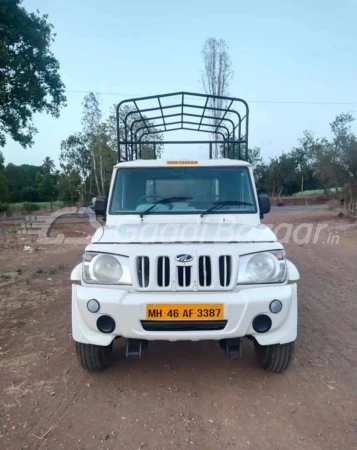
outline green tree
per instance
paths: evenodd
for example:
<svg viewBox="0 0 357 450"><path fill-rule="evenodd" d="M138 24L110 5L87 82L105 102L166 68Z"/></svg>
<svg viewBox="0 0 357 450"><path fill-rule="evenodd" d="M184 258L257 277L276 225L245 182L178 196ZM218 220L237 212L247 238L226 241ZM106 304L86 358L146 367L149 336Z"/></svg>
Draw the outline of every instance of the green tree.
<svg viewBox="0 0 357 450"><path fill-rule="evenodd" d="M72 168L81 176L81 190L82 200L88 200L89 190L88 183L91 172L91 154L88 143L88 139L84 133L76 133L71 135L66 139L61 142L60 165L63 171L68 167Z"/></svg>
<svg viewBox="0 0 357 450"><path fill-rule="evenodd" d="M356 143L357 137L351 132L351 123L355 120L351 113L343 113L335 117L336 118L330 125L333 136L332 143L332 164L335 178L334 182L336 189L340 186L347 180L351 179L357 181L357 166Z"/></svg>
<svg viewBox="0 0 357 450"><path fill-rule="evenodd" d="M51 211L53 208L53 202L57 196L57 180L55 175L48 173L40 174L42 173L37 173L36 178L36 184L37 190L40 196L43 201L51 201Z"/></svg>
<svg viewBox="0 0 357 450"><path fill-rule="evenodd" d="M99 164L98 171L102 188L103 194L108 194L111 178L113 167L117 160L117 153L111 148L107 124L102 122L98 128L97 137L96 135L95 144L94 150L98 157Z"/></svg>
<svg viewBox="0 0 357 450"><path fill-rule="evenodd" d="M48 156L47 156L43 162L42 167L42 169L45 174L49 174L53 173L55 169L55 165L53 160Z"/></svg>
<svg viewBox="0 0 357 450"><path fill-rule="evenodd" d="M313 133L308 130L304 130L302 138L298 139L299 146L295 148L291 151L291 155L295 163L296 167L296 172L300 180L300 189L301 195L303 195L305 182L311 167L311 162L313 154L315 138Z"/></svg>
<svg viewBox="0 0 357 450"><path fill-rule="evenodd" d="M103 195L109 191L109 186L113 165L116 161L116 152L112 148L111 138L107 121L102 123L102 114L99 104L99 100L95 94L91 93L85 96L83 103L82 124L82 132L73 134L65 140L61 142L61 151L60 160L61 168L67 176L72 168L81 176L81 188L83 200L90 195Z"/></svg>
<svg viewBox="0 0 357 450"><path fill-rule="evenodd" d="M117 161L117 135L115 109L111 109L108 120L103 121L98 97L91 93L84 97L82 119L82 131L73 134L61 142L60 165L64 176L61 180L62 191L68 192L67 180L73 177L72 168L81 180L79 184L82 200L88 199L89 195L94 196L108 194L112 174L113 166ZM144 135L142 142L142 159L150 159L154 158L153 145L145 143L154 135L158 143L156 147L156 154L159 158L163 152L159 142L164 138L155 127L150 127L152 135ZM142 117L133 108L123 108L122 114L133 113L129 117L127 123L132 133L142 135L140 130L143 126ZM124 128L122 122L119 128L120 137L124 139ZM150 126L153 123L146 119L146 125ZM68 197L74 198L77 196L72 194Z"/></svg>
<svg viewBox="0 0 357 450"><path fill-rule="evenodd" d="M142 139L142 159L154 159L154 152L153 145L144 143L146 141L155 139L158 142L156 146L156 154L157 158L161 158L163 151L163 147L160 143L163 138L163 134L159 132L157 128L153 126L153 122L146 118L144 114L141 116L134 110L136 109L126 105L121 110L119 125L119 131L121 139L125 140L125 132L123 124L124 117L127 117L127 121L129 133L131 132L135 141L135 136L140 137L144 133L140 129L144 126L143 123L142 118L146 119L145 121L152 133L144 135ZM106 123L109 136L109 144L117 156L117 139L116 116L116 106L114 105L111 110L109 117ZM121 155L124 160L125 157L125 151L123 147L121 150ZM137 149L139 158L139 144ZM130 136L126 137L130 140Z"/></svg>
<svg viewBox="0 0 357 450"><path fill-rule="evenodd" d="M4 173L2 172L0 172L0 203L7 203L9 200L9 190L8 181Z"/></svg>
<svg viewBox="0 0 357 450"><path fill-rule="evenodd" d="M41 200L40 195L38 189L34 186L26 186L22 188L20 192L21 200L25 202L38 202Z"/></svg>
<svg viewBox="0 0 357 450"><path fill-rule="evenodd" d="M345 149L342 160L344 165L351 180L357 185L357 136L351 135L346 144Z"/></svg>
<svg viewBox="0 0 357 450"><path fill-rule="evenodd" d="M300 190L301 183L300 174L296 161L296 157L294 152L287 152L279 156L270 159L269 164L263 161L257 162L254 172L257 188L261 192L267 193L274 197L279 197L283 195L291 195ZM306 172L306 177L305 181L308 188L313 188L317 187L317 180L313 178L313 170L310 166Z"/></svg>
<svg viewBox="0 0 357 450"><path fill-rule="evenodd" d="M272 186L271 193L272 198L275 198L277 194L279 191L279 185L281 178L281 170L279 158L271 158L270 164L269 167L270 168L269 173L269 178Z"/></svg>
<svg viewBox="0 0 357 450"><path fill-rule="evenodd" d="M335 117L334 121L330 123L331 131L333 135L333 143L337 151L338 150L343 150L343 149L351 135L351 123L355 120L351 113L343 113Z"/></svg>
<svg viewBox="0 0 357 450"><path fill-rule="evenodd" d="M7 179L9 194L9 202L22 202L26 201L31 202L35 202L40 201L40 198L36 184L36 176L38 172L39 174L41 169L39 166L25 165L16 166L15 164L9 163L5 168L4 160L0 165L0 173L3 172ZM0 156L1 158L1 151Z"/></svg>
<svg viewBox="0 0 357 450"><path fill-rule="evenodd" d="M261 151L260 147L255 147L252 149L248 149L248 161L253 167L253 169L262 163Z"/></svg>
<svg viewBox="0 0 357 450"><path fill-rule="evenodd" d="M3 171L5 167L5 160L2 152L0 150L0 171Z"/></svg>
<svg viewBox="0 0 357 450"><path fill-rule="evenodd" d="M279 169L279 176L277 182L277 196L287 195L291 195L299 190L300 175L297 169L297 165L294 153L292 152L283 153L278 159Z"/></svg>
<svg viewBox="0 0 357 450"><path fill-rule="evenodd" d="M100 144L98 141L98 135L102 117L102 113L99 105L99 101L96 95L92 92L84 97L83 106L82 121L83 131L88 140L88 146L90 151L92 163L92 172L95 183L96 190L96 194L100 196L104 194L104 186L103 175L101 172L101 163Z"/></svg>
<svg viewBox="0 0 357 450"><path fill-rule="evenodd" d="M29 13L21 6L22 0L1 0L0 5L0 146L5 146L7 134L24 147L31 146L33 142L33 136L37 131L32 122L33 113L46 112L55 117L59 116L60 108L65 105L64 85L61 80L59 72L59 64L50 50L51 44L54 40L53 25L47 21L48 16L37 13Z"/></svg>
<svg viewBox="0 0 357 450"><path fill-rule="evenodd" d="M4 171L5 165L5 160L3 155L1 151L0 153L0 203L4 204L8 202L9 200L9 187L8 180Z"/></svg>
<svg viewBox="0 0 357 450"><path fill-rule="evenodd" d="M335 172L336 168L334 151L331 142L329 142L327 138L321 138L323 139L316 138L314 142L313 149L312 161L313 175L316 180L318 180L319 185L324 191L325 195L329 195L328 194L335 181Z"/></svg>
<svg viewBox="0 0 357 450"><path fill-rule="evenodd" d="M31 187L35 188L37 191L36 182L36 175L41 172L41 167L37 166L29 165L25 164L18 166L12 163L8 163L6 167L4 172L8 180L10 193L10 202L21 202L26 201L23 195L24 189Z"/></svg>
<svg viewBox="0 0 357 450"><path fill-rule="evenodd" d="M254 169L254 177L256 186L258 193L270 193L270 184L268 187L268 180L267 180L269 173L269 166L263 161L261 161Z"/></svg>
<svg viewBox="0 0 357 450"><path fill-rule="evenodd" d="M79 201L81 194L81 177L79 173L74 169L67 168L69 169L66 173L62 173L59 178L59 195L61 200L70 205L74 205L75 203Z"/></svg>
<svg viewBox="0 0 357 450"><path fill-rule="evenodd" d="M353 181L354 173L357 174L356 136L351 132L351 125L354 119L350 113L343 113L335 117L334 121L330 123L332 135L332 139L322 138L314 138L311 140L313 176L319 183L324 190L326 194L329 193L331 188L335 187L337 193L339 187L343 186L346 181Z"/></svg>

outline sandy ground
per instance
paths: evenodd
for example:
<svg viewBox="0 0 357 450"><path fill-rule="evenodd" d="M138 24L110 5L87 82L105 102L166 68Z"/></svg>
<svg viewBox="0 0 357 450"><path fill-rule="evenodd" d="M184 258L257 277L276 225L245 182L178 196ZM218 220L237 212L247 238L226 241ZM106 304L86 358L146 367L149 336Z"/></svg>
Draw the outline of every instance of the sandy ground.
<svg viewBox="0 0 357 450"><path fill-rule="evenodd" d="M264 220L268 223L290 222L296 225L305 222L330 224L316 244L288 243L286 247L290 258L297 264L301 274L299 285L299 335L293 364L285 374L272 374L262 371L256 362L252 344L244 341L242 360L228 360L215 342L188 343L152 342L139 360L124 359L122 341L115 344L115 362L108 371L96 374L88 374L78 366L70 333L70 271L83 252L83 245L52 246L31 252L23 250L24 240L9 227L0 229L0 449L117 449L134 450L205 449L325 449L348 450L357 448L357 231L356 227L334 219L331 212L290 211L272 213ZM87 236L88 231L85 224L62 225L67 234ZM339 235L339 244L327 244L328 239Z"/></svg>

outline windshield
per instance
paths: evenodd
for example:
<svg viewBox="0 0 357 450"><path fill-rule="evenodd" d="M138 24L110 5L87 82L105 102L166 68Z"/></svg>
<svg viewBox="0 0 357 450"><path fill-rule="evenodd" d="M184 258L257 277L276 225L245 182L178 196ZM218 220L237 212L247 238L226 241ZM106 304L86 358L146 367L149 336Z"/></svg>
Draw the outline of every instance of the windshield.
<svg viewBox="0 0 357 450"><path fill-rule="evenodd" d="M249 171L247 167L189 167L182 168L162 167L154 168L140 168L118 169L115 181L110 208L110 214L141 214L154 205L156 206L150 210L150 214L192 214L205 212L217 202L223 202L218 209L213 208L210 214L234 213L255 213L257 209ZM176 201L169 202L165 200L173 197Z"/></svg>

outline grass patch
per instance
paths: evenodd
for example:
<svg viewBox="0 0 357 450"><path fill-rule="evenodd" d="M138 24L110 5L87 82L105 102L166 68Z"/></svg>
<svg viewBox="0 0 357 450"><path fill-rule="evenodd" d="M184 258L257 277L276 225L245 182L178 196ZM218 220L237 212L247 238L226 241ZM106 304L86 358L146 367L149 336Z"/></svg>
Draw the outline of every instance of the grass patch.
<svg viewBox="0 0 357 450"><path fill-rule="evenodd" d="M313 190L307 190L303 192L303 197L316 196L324 195L325 193L323 189L317 189ZM292 197L301 197L301 192L298 192L293 194L292 193ZM337 188L332 188L328 191L332 194L336 194L336 189ZM338 192L341 193L343 192L343 188L341 187L337 189Z"/></svg>
<svg viewBox="0 0 357 450"><path fill-rule="evenodd" d="M0 281L6 281L11 279L11 276L6 274L1 273L0 276Z"/></svg>
<svg viewBox="0 0 357 450"><path fill-rule="evenodd" d="M50 211L51 209L51 203L49 202L23 202L19 203L12 203L11 202L10 207L13 211L20 212L28 212L29 210L33 211L44 210ZM65 206L64 202L58 201L52 203L52 205L54 210L59 209L65 207Z"/></svg>

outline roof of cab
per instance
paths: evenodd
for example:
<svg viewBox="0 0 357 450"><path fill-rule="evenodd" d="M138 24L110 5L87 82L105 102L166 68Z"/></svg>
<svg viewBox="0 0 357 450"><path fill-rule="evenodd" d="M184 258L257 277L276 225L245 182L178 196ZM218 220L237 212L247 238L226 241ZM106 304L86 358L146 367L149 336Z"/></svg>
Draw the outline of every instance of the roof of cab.
<svg viewBox="0 0 357 450"><path fill-rule="evenodd" d="M246 167L251 165L247 162L242 160L234 160L226 158L221 159L194 160L182 159L174 159L166 160L162 159L152 160L137 160L119 163L114 166L115 168L134 167L175 167L179 166L183 167L200 166L240 166Z"/></svg>

